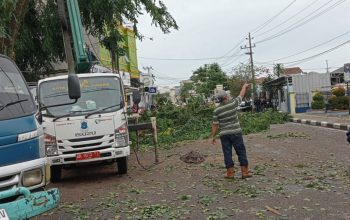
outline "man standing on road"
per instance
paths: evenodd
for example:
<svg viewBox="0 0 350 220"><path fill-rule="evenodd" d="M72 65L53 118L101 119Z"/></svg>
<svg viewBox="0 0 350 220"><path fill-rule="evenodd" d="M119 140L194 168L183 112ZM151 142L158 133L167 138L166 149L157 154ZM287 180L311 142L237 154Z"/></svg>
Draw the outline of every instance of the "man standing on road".
<svg viewBox="0 0 350 220"><path fill-rule="evenodd" d="M229 100L227 93L225 91L221 91L217 94L217 98L221 104L215 108L213 116L212 131L212 142L214 146L216 143L216 137L217 129L220 128L220 136L224 157L225 165L227 169L227 173L225 178L234 178L234 163L232 157L232 146L235 150L241 167L242 175L243 179L251 177L249 173L248 167L248 163L245 146L243 141L242 132L239 122L237 112L239 106L242 100L245 96L249 88L249 84L245 83L242 88L238 97L234 99Z"/></svg>

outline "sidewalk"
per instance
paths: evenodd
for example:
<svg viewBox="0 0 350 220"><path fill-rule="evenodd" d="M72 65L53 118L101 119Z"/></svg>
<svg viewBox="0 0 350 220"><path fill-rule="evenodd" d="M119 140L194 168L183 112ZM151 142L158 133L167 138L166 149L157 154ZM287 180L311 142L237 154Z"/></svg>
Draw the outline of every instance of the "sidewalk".
<svg viewBox="0 0 350 220"><path fill-rule="evenodd" d="M293 119L292 118L292 122L297 123L307 124L309 125L325 127L343 130L348 130L350 127L350 117L348 112L347 111L337 112L330 112L326 113L319 111L312 111L314 112L303 113L292 115Z"/></svg>

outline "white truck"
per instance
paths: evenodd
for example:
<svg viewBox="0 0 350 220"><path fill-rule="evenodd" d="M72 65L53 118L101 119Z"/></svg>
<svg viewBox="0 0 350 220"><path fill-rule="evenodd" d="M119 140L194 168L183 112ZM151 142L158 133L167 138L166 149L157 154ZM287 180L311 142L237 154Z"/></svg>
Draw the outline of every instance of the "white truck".
<svg viewBox="0 0 350 220"><path fill-rule="evenodd" d="M46 154L51 165L51 182L60 181L61 177L62 168L77 164L99 162L117 162L117 173L122 174L127 173L127 159L130 154L129 137L124 102L124 90L122 81L118 75L111 73L88 73L86 74L78 74L81 91L81 98L74 103L69 105L59 106L60 103L66 103L70 101L67 88L67 75L48 78L38 81L38 97L39 107L46 110L41 111L44 133L44 142L46 150ZM54 106L46 108L44 106Z"/></svg>

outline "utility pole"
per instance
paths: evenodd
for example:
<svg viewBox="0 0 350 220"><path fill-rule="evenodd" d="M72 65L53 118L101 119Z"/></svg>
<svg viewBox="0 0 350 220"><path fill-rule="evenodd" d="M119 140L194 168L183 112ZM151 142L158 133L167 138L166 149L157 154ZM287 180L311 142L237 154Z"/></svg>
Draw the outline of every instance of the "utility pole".
<svg viewBox="0 0 350 220"><path fill-rule="evenodd" d="M153 74L152 75L151 70L153 70L152 66L147 66L149 67L143 67L144 70L147 70L147 77L150 77L149 79L151 80L150 81L148 87L154 86L153 85ZM148 106L144 106L147 108L151 105L153 105L153 99L151 94L147 93L148 101L147 105L150 105ZM152 77L152 79L150 79L151 77Z"/></svg>
<svg viewBox="0 0 350 220"><path fill-rule="evenodd" d="M253 59L253 55L252 48L256 46L254 45L256 44L252 45L251 40L252 39L250 33L250 31L248 36L249 46L245 45L246 46L241 46L241 49L249 49L249 52L245 53L249 55L250 55L251 75L252 73L252 86L253 84L252 93L252 111L254 108L255 90L255 75Z"/></svg>
<svg viewBox="0 0 350 220"><path fill-rule="evenodd" d="M329 71L328 60L326 60L326 72L328 75Z"/></svg>

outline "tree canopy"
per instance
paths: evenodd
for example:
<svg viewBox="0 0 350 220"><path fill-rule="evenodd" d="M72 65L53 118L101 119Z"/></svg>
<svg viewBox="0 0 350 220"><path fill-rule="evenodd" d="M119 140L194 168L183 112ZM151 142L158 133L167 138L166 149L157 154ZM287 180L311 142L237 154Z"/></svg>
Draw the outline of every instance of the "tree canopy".
<svg viewBox="0 0 350 220"><path fill-rule="evenodd" d="M212 63L214 64L204 64L206 65L200 67L196 70L193 73L190 79L194 82L194 86L197 93L199 94L203 94L207 97L209 97L211 93L216 87L216 85L222 85L226 86L227 79L227 75L226 74L217 63Z"/></svg>
<svg viewBox="0 0 350 220"><path fill-rule="evenodd" d="M30 75L26 74L27 78L37 79L39 74L48 74L52 69L51 63L64 59L63 43L61 29L58 19L58 15L57 6L54 0L0 0L0 53L8 55L16 60L22 70L30 72L35 74ZM170 14L162 1L158 0L111 0L107 1L95 0L78 0L83 24L87 32L100 40L103 45L108 48L116 47L118 42L122 40L116 27L125 22L132 23L137 36L142 40L142 33L137 32L137 26L141 15L148 14L152 19L152 24L159 28L165 33L169 33L171 29L178 29L176 22Z"/></svg>
<svg viewBox="0 0 350 220"><path fill-rule="evenodd" d="M234 69L234 72L232 76L231 75L228 81L228 86L230 90L232 96L238 96L241 89L241 88L245 82L249 83L253 83L252 82L251 68L249 64L241 63ZM255 74L256 72L256 77L259 76L259 72L263 69L261 67L255 66L254 65ZM246 95L249 96L249 94Z"/></svg>

